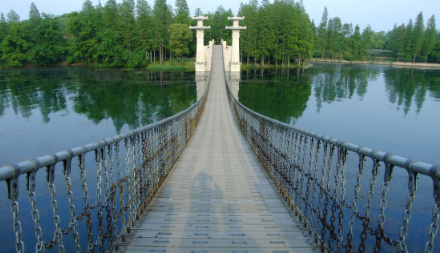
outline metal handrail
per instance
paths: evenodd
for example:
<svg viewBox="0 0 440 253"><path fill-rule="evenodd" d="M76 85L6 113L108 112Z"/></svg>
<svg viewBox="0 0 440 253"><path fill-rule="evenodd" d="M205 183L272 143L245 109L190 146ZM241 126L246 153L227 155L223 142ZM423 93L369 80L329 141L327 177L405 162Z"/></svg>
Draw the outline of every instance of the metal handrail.
<svg viewBox="0 0 440 253"><path fill-rule="evenodd" d="M344 247L347 252L353 252L354 244L359 244L358 251L363 252L368 246L367 240L374 245L374 252L379 252L383 241L396 248L401 252L408 252L406 241L415 195L417 188L418 175L423 175L431 178L433 185L433 193L434 199L431 223L428 230L428 239L425 245L425 252L434 252L434 241L438 231L438 225L440 217L440 166L426 163L351 143L286 124L255 112L239 102L232 92L226 72L224 71L229 100L236 122L249 144L261 163L303 224L302 228L308 236L313 236L311 243L320 245L322 251L341 251ZM399 238L391 239L390 233L385 226L385 210L387 202L387 192L394 168L403 168L408 174L408 191L406 207L403 213L403 223L400 229ZM346 168L349 152L358 156L358 167L352 203L346 197ZM360 190L362 177L367 174L363 172L368 162L372 163L367 202L364 215L358 208ZM383 178L380 205L376 208L378 224L374 226L371 221L372 205L377 179L382 172ZM357 232L353 229L356 221L360 223L364 231L357 231L361 238L360 242L354 242L353 235ZM343 212L350 212L350 219L344 218ZM385 170L379 170L381 163L385 165ZM342 212L342 218L337 216L335 212ZM329 214L329 204L332 209L332 215ZM339 219L339 228L335 225ZM367 161L367 156L372 161ZM332 164L335 159L337 164ZM369 239L367 234L372 235Z"/></svg>

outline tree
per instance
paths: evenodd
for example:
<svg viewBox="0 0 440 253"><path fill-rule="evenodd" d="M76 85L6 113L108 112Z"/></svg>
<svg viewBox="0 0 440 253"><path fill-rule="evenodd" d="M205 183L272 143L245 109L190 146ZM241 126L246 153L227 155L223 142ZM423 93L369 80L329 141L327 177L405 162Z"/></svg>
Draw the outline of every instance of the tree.
<svg viewBox="0 0 440 253"><path fill-rule="evenodd" d="M20 16L13 10L11 10L7 15L7 22L11 24L15 23L19 23L20 21Z"/></svg>
<svg viewBox="0 0 440 253"><path fill-rule="evenodd" d="M362 38L360 33L360 29L359 25L356 25L351 41L352 57L350 60L356 60L360 59L361 51L361 42Z"/></svg>
<svg viewBox="0 0 440 253"><path fill-rule="evenodd" d="M44 65L55 64L61 61L64 55L64 40L62 37L61 28L59 23L53 15L43 14L43 19L39 22L37 27L33 35L35 39L35 44L32 48L30 53L33 61L36 65Z"/></svg>
<svg viewBox="0 0 440 253"><path fill-rule="evenodd" d="M9 24L7 22L3 13L1 13L0 22L0 45L7 34L9 29Z"/></svg>
<svg viewBox="0 0 440 253"><path fill-rule="evenodd" d="M30 38L29 25L23 21L19 23L13 23L10 28L8 33L3 40L0 46L1 58L2 61L5 66L16 67L24 66L28 61L28 52L31 47Z"/></svg>
<svg viewBox="0 0 440 253"><path fill-rule="evenodd" d="M387 49L392 50L394 54L398 56L398 61L400 61L400 56L403 54L404 50L404 44L406 32L406 28L404 24L401 24L398 28L396 24L393 29L390 33L388 42L387 47Z"/></svg>
<svg viewBox="0 0 440 253"><path fill-rule="evenodd" d="M327 30L328 18L328 14L327 7L325 7L322 16L321 22L318 28L318 39L317 44L321 50L322 54L321 53L321 58L325 57L324 56L325 51L327 43L327 38L328 34Z"/></svg>
<svg viewBox="0 0 440 253"><path fill-rule="evenodd" d="M203 14L202 10L199 8L198 7L195 11L195 16L202 16Z"/></svg>
<svg viewBox="0 0 440 253"><path fill-rule="evenodd" d="M407 62L411 61L411 55L413 44L412 46L413 38L413 23L412 19L410 19L407 26L406 27L404 42L403 59Z"/></svg>
<svg viewBox="0 0 440 253"><path fill-rule="evenodd" d="M428 55L433 51L435 45L436 39L436 22L435 17L433 14L430 19L428 21L426 27L426 29L423 36L422 53L424 54L425 63L426 63L428 59Z"/></svg>
<svg viewBox="0 0 440 253"><path fill-rule="evenodd" d="M421 50L423 41L424 24L422 11L417 16L413 31L412 44L411 52L413 57L413 63L414 63L416 58L419 54Z"/></svg>
<svg viewBox="0 0 440 253"><path fill-rule="evenodd" d="M186 0L176 0L175 2L176 6L174 22L177 23L183 24L190 25L190 21L191 21L190 17L190 13Z"/></svg>
<svg viewBox="0 0 440 253"><path fill-rule="evenodd" d="M328 49L331 53L333 59L335 52L339 51L341 47L342 37L343 37L342 32L342 24L340 18L336 17L331 19L330 19L328 23L328 36L327 34L328 41L327 43Z"/></svg>
<svg viewBox="0 0 440 253"><path fill-rule="evenodd" d="M87 11L94 8L92 3L91 0L85 0L82 7L82 11Z"/></svg>
<svg viewBox="0 0 440 253"><path fill-rule="evenodd" d="M32 2L30 6L29 17L29 21L34 24L40 20L41 18L39 11L35 4Z"/></svg>
<svg viewBox="0 0 440 253"><path fill-rule="evenodd" d="M119 28L118 29L119 22L114 22L119 20L119 16L118 5L117 6L116 0L108 0L105 5L103 9L102 19L102 23L104 28L113 30L114 31L118 30Z"/></svg>
<svg viewBox="0 0 440 253"><path fill-rule="evenodd" d="M168 31L170 35L170 39L169 44L171 51L175 53L176 55L181 57L181 60L180 65L182 65L183 61L183 55L189 53L188 44L188 43L192 41L193 37L192 31L189 29L188 25L184 24L172 24L171 26L170 24Z"/></svg>
<svg viewBox="0 0 440 253"><path fill-rule="evenodd" d="M169 16L169 10L165 0L155 0L153 12L157 34L157 47L159 50L159 61L161 65L164 62L165 52L164 52L168 36Z"/></svg>
<svg viewBox="0 0 440 253"><path fill-rule="evenodd" d="M132 49L132 45L136 32L134 13L135 11L135 5L134 0L123 0L123 1L120 7L120 11L121 37L123 41L123 43L125 47L128 52L127 58L131 55Z"/></svg>
<svg viewBox="0 0 440 253"><path fill-rule="evenodd" d="M151 14L151 8L148 3L144 0L138 0L136 8L137 12L137 21L139 41L139 47L145 54L146 59L148 62L148 50L150 50L150 62L152 61L151 56L151 50L153 46L156 32L153 20Z"/></svg>
<svg viewBox="0 0 440 253"><path fill-rule="evenodd" d="M363 60L365 60L365 58L368 54L369 56L369 51L371 48L374 42L374 33L370 25L368 25L363 31L362 36L361 49L361 53L363 56Z"/></svg>

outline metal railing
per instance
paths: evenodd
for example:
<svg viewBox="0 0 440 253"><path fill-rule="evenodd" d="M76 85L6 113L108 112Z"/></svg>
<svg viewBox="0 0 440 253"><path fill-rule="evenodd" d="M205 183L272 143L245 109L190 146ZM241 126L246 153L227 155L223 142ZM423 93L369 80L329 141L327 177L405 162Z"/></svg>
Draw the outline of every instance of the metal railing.
<svg viewBox="0 0 440 253"><path fill-rule="evenodd" d="M225 72L230 104L238 126L266 171L290 206L297 217L305 236L311 236L310 243L320 245L322 251L335 252L345 251L349 252L380 251L384 248L384 242L400 252L408 252L406 240L417 188L417 181L432 181L434 197L431 203L432 213L431 222L426 229L427 241L424 246L425 252L434 252L434 240L438 231L438 224L440 216L440 167L401 157L294 127L259 114L242 105L234 96L231 91L228 78ZM404 207L400 214L403 219L399 225L385 223L386 219L394 219L395 213L386 215L387 202L394 200L395 195L403 196ZM399 193L390 197L386 197L394 176L402 171L406 172L403 176L407 182L406 195ZM361 197L360 191L362 184L367 184L367 189ZM427 176L419 180L418 175ZM382 188L376 187L378 180ZM374 198L375 194L380 196L380 199ZM351 178L347 181L349 174Z"/></svg>
<svg viewBox="0 0 440 253"><path fill-rule="evenodd" d="M13 229L15 234L15 245L17 252L24 252L26 243L22 240L23 229L33 229L36 237L35 252L43 252L56 246L61 253L65 251L65 240L70 233L69 251L82 252L81 244L87 247L87 253L95 250L111 252L118 249L120 241L124 241L127 235L148 205L177 160L193 133L203 111L210 83L210 74L208 84L201 99L187 109L173 116L152 124L119 135L82 146L14 164L0 167L0 181L6 181L12 216ZM20 207L21 203L25 204L28 200L33 226L22 227ZM37 192L44 184L44 179L47 183L48 197L40 201L49 201L48 205L37 204ZM53 224L41 224L39 215L43 212L52 217ZM19 196L19 185L26 183L26 196ZM53 234L48 241L43 239L43 231ZM65 206L58 206L58 202L64 202ZM54 176L62 177L57 181ZM90 173L94 178L87 177ZM58 212L63 208L63 213Z"/></svg>

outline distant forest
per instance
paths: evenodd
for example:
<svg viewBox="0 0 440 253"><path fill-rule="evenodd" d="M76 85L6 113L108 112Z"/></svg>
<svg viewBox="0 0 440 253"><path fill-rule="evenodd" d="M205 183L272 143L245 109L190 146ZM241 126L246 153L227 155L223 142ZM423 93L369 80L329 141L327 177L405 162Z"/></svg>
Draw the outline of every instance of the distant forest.
<svg viewBox="0 0 440 253"><path fill-rule="evenodd" d="M114 0L107 0L104 5L99 4L94 6L90 0L85 0L81 11L77 11L57 16L40 12L35 4L31 3L28 20L22 20L12 9L6 16L1 12L0 29L0 67L41 66L65 63L70 64L101 64L106 66L131 68L147 66L154 61L160 64L171 58L195 57L195 31L189 29L189 25L197 25L191 16L208 16L204 24L212 27L205 31L205 43L213 38L218 45L222 39L231 44L231 32L224 27L233 24L226 18L235 14L220 5L215 12L205 13L199 8L191 15L186 0L176 0L175 7L168 5L166 0L155 0L151 7L146 0L124 0L119 4ZM339 17L330 18L326 7L318 27L310 19L303 6L302 1L284 0L274 0L273 4L267 0L251 0L246 4L242 3L236 16L246 16L239 24L247 26L246 30L241 31L240 46L242 63L262 66L269 64L278 67L288 67L313 57L352 60L372 60L372 50L392 61L421 62L440 63L440 34L435 25L435 16L430 17L425 24L423 14L419 12L414 23L411 18L407 24L395 25L391 31L374 32L369 25L362 30L358 25L343 23Z"/></svg>

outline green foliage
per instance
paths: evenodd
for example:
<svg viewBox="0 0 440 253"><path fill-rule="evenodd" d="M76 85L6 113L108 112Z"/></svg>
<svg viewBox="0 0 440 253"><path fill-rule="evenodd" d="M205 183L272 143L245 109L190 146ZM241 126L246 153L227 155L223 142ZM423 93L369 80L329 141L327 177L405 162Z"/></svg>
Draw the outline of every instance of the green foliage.
<svg viewBox="0 0 440 253"><path fill-rule="evenodd" d="M175 9L176 15L174 19L174 22L177 23L189 25L191 20L189 16L190 16L190 13L186 0L177 0L175 1L176 7L176 11Z"/></svg>
<svg viewBox="0 0 440 253"><path fill-rule="evenodd" d="M181 66L183 62L183 55L189 53L188 44L188 43L192 41L193 37L193 35L191 31L188 26L189 25L183 24L172 24L171 26L170 24L168 31L170 35L169 45L171 49L171 51L175 53L176 56L181 57Z"/></svg>
<svg viewBox="0 0 440 253"><path fill-rule="evenodd" d="M430 19L428 21L426 27L426 29L423 36L423 43L421 51L422 55L423 53L423 58L425 62L428 60L428 56L433 50L435 46L436 38L436 29L435 18L433 14Z"/></svg>
<svg viewBox="0 0 440 253"><path fill-rule="evenodd" d="M413 58L413 62L415 62L416 57L418 56L421 50L423 41L423 33L425 28L424 27L423 14L420 12L417 17L416 20L413 31L411 54Z"/></svg>
<svg viewBox="0 0 440 253"><path fill-rule="evenodd" d="M34 31L34 45L30 51L30 55L33 61L37 65L47 65L59 63L64 57L65 48L64 45L64 40L61 32L60 25L56 18L52 15L48 15L43 13L43 19L37 23L39 24Z"/></svg>
<svg viewBox="0 0 440 253"><path fill-rule="evenodd" d="M28 24L29 23L22 22L18 23L12 23L8 33L5 37L0 45L1 59L2 63L6 66L17 67L24 66L28 61L28 53L31 47L30 28Z"/></svg>
<svg viewBox="0 0 440 253"><path fill-rule="evenodd" d="M213 39L215 44L220 44L220 41L224 40L230 45L232 41L231 35L230 31L225 29L225 26L229 26L233 23L226 18L233 16L232 11L230 9L226 11L223 6L219 6L215 13L208 14L209 18L205 25L208 25L212 28L206 32L205 37L205 41L209 41Z"/></svg>
<svg viewBox="0 0 440 253"><path fill-rule="evenodd" d="M12 24L15 23L19 23L20 21L20 16L13 10L11 10L7 15L7 22Z"/></svg>
<svg viewBox="0 0 440 253"><path fill-rule="evenodd" d="M292 1L276 1L272 4L267 1L263 1L259 7L257 0L253 0L246 4L242 4L239 11L238 15L246 18L239 24L244 25L248 28L240 33L240 48L242 57L246 57L247 66L253 62L254 66L258 61L263 67L267 59L268 63L274 62L276 67L280 62L282 67L290 67L291 62L301 63L306 59L311 57L314 44L314 26L310 21L301 3L295 3Z"/></svg>

